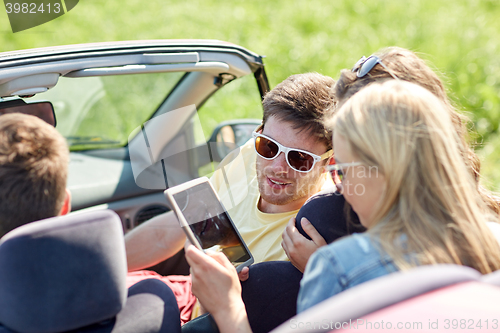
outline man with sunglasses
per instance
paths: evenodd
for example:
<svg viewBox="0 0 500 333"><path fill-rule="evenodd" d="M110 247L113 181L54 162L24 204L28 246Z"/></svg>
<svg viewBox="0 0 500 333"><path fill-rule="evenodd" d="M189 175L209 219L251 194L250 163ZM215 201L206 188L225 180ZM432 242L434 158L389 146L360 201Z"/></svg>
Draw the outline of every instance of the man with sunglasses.
<svg viewBox="0 0 500 333"><path fill-rule="evenodd" d="M327 177L325 167L332 155L331 131L324 126L324 119L332 105L330 90L335 83L333 79L314 73L292 75L277 86L265 96L263 103L264 113L262 125L254 131L254 138L222 161L211 181L254 257L256 263L274 260L288 260L287 255L281 246L282 234L289 220L294 216L309 197L321 190ZM185 235L172 212L155 217L136 228L126 235L127 258L130 271L146 268L166 259L178 252L185 243ZM241 280L248 278L248 269L244 269L240 275ZM309 235L314 239L321 238L318 233Z"/></svg>

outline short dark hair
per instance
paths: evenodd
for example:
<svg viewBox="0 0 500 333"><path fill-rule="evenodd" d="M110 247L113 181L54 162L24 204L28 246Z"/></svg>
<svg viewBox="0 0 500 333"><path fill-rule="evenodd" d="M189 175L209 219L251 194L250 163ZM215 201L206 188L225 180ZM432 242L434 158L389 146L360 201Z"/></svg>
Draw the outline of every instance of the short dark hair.
<svg viewBox="0 0 500 333"><path fill-rule="evenodd" d="M0 115L0 237L11 230L24 224L58 215L64 203L69 156L68 148L65 139L58 133L56 129L37 117L18 113Z"/></svg>
<svg viewBox="0 0 500 333"><path fill-rule="evenodd" d="M326 145L329 150L332 146L332 133L330 129L325 126L325 121L328 117L333 109L333 99L331 95L331 90L336 82L332 78L316 73L304 73L290 76L265 95L263 102L264 113L263 118L263 125L271 117L276 117L278 120L292 123L295 129L305 130L312 135L316 136L318 140Z"/></svg>

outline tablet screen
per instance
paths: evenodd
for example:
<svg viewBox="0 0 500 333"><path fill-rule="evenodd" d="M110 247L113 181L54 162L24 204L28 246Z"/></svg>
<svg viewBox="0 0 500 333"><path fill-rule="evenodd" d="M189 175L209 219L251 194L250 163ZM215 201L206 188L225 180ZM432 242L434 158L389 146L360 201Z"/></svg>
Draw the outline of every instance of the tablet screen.
<svg viewBox="0 0 500 333"><path fill-rule="evenodd" d="M192 231L204 250L222 251L234 265L245 262L251 258L242 243L239 235L233 226L227 213L218 200L209 184L202 183L175 194L173 196L184 216Z"/></svg>

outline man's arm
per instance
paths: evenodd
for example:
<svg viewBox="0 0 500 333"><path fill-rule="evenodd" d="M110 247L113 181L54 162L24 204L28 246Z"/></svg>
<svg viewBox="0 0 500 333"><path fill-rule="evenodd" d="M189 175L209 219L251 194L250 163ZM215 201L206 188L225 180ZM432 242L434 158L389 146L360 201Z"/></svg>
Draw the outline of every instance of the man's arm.
<svg viewBox="0 0 500 333"><path fill-rule="evenodd" d="M186 238L173 211L159 215L143 223L129 232L125 236L125 240L128 268L129 271L133 271L146 268L154 265L173 256L182 249Z"/></svg>

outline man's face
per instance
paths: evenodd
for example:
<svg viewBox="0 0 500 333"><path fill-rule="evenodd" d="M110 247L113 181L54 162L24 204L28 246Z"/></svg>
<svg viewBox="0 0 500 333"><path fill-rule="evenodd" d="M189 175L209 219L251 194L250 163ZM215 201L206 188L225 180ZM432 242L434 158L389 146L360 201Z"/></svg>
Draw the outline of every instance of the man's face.
<svg viewBox="0 0 500 333"><path fill-rule="evenodd" d="M260 194L261 196L260 209L265 212L284 212L299 209L308 198L313 194L319 191L323 183L323 172L326 161L321 161L316 163L311 171L304 173L293 170L286 161L286 157L282 151L274 160L267 160L257 155L256 168ZM279 121L274 117L270 117L266 122L262 133L278 142L284 146L308 151L319 156L325 153L327 149L326 145L318 141L306 131L301 131L293 128L293 124L289 122Z"/></svg>

